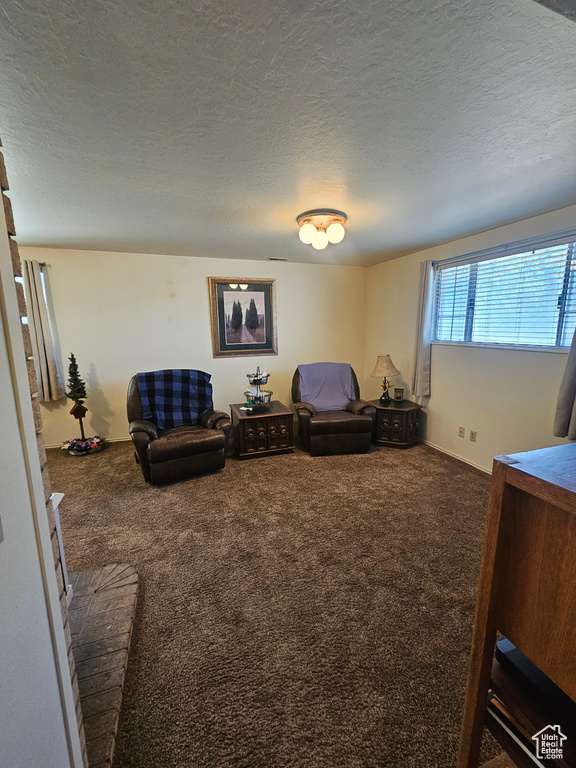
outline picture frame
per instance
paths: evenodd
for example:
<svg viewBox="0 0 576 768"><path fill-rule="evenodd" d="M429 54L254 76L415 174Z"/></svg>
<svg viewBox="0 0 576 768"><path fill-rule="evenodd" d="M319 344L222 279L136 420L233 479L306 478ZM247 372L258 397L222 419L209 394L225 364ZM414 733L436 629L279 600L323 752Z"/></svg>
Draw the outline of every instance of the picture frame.
<svg viewBox="0 0 576 768"><path fill-rule="evenodd" d="M208 277L213 358L273 355L277 355L276 312L275 280L266 278L222 277Z"/></svg>

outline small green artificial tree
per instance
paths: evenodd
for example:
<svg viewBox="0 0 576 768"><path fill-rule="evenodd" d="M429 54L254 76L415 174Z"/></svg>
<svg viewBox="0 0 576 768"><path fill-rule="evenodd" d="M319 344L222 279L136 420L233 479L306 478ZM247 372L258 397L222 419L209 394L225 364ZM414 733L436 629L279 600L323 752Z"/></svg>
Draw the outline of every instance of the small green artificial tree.
<svg viewBox="0 0 576 768"><path fill-rule="evenodd" d="M70 412L79 422L82 440L86 439L83 426L83 418L88 410L83 404L83 398L87 398L86 386L79 374L78 367L74 354L71 354L69 358L70 362L69 368L68 385L68 390L65 395L74 401L74 405Z"/></svg>
<svg viewBox="0 0 576 768"><path fill-rule="evenodd" d="M87 397L86 386L79 374L78 367L74 354L71 354L69 358L70 362L69 368L68 385L69 389L66 393L66 396L76 402Z"/></svg>

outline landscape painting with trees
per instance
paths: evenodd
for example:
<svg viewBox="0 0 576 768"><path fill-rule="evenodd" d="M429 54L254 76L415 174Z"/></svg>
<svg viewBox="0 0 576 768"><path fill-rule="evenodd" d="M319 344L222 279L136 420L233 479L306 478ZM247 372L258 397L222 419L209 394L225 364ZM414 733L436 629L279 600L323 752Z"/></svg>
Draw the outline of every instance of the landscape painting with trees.
<svg viewBox="0 0 576 768"><path fill-rule="evenodd" d="M240 294L235 291L224 292L224 302L226 333L226 340L228 344L240 344L263 343L266 337L265 330L264 294L244 291Z"/></svg>
<svg viewBox="0 0 576 768"><path fill-rule="evenodd" d="M219 278L209 277L210 306L213 348L214 357L251 356L277 354L275 306L275 280L266 278Z"/></svg>

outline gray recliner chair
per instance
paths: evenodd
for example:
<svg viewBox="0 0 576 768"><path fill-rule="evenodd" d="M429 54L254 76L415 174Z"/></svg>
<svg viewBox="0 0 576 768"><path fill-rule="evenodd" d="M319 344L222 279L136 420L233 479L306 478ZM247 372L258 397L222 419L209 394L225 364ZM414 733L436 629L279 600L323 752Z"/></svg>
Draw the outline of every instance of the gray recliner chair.
<svg viewBox="0 0 576 768"><path fill-rule="evenodd" d="M160 485L219 470L225 466L226 446L231 423L229 415L221 411L216 411L212 408L211 385L208 384L209 396L203 391L203 396L193 409L184 408L184 413L199 412L197 417L184 417L182 424L162 428L151 418L146 419L138 383L138 376L134 375L130 381L128 389L127 406L129 429L135 448L135 456L145 480L153 485ZM174 374L202 374L209 383L210 376L202 372L190 371L158 371L145 376L158 375L172 379ZM182 393L177 393L186 406ZM191 393L193 399L197 394ZM144 400L148 402L147 394Z"/></svg>
<svg viewBox="0 0 576 768"><path fill-rule="evenodd" d="M292 397L298 418L299 432L303 446L312 455L323 455L361 453L369 451L376 410L374 406L360 399L358 382L355 372L348 364L328 363L316 363L308 365L299 365L294 374L292 384ZM332 374L339 379L335 387L331 378ZM322 386L323 380L327 386Z"/></svg>

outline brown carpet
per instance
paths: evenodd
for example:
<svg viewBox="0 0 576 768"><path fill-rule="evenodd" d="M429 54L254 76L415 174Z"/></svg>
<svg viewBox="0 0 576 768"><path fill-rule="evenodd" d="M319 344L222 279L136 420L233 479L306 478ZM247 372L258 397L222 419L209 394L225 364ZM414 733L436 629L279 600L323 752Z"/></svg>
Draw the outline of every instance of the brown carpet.
<svg viewBox="0 0 576 768"><path fill-rule="evenodd" d="M48 452L53 489L67 494L60 508L69 569L76 570L119 561L134 564L141 578L141 591L114 764L116 768L449 768L455 763L489 480L488 475L423 445L404 451L376 447L367 455L311 458L303 452L242 462L230 458L223 472L162 488L146 486L127 443L117 443L88 458L72 457L56 449Z"/></svg>

